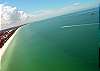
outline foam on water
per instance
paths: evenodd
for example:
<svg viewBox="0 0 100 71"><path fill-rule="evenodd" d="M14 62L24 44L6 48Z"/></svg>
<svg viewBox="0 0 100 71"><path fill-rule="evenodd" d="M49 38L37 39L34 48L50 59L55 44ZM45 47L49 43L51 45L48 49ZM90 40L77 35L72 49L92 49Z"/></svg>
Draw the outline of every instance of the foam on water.
<svg viewBox="0 0 100 71"><path fill-rule="evenodd" d="M75 27L84 26L95 25L100 23L94 23L92 24L86 24L74 25L67 26L65 25L66 26L61 26L61 28L68 28Z"/></svg>

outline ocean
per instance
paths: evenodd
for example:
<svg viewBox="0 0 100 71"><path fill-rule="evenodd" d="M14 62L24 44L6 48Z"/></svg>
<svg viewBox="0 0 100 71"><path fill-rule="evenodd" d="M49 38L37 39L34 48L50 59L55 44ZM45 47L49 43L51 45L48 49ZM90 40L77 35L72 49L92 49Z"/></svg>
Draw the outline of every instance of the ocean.
<svg viewBox="0 0 100 71"><path fill-rule="evenodd" d="M98 41L98 35L99 29L98 31L99 19L99 14L98 8L95 8L78 12L76 12L71 14L67 14L55 17L48 19L35 22L28 24L20 28L18 32L16 34L14 38L11 42L9 46L2 59L2 64L1 62L2 70L0 71L98 71L100 70L99 67L98 62L99 64L98 55L98 48L99 50Z"/></svg>

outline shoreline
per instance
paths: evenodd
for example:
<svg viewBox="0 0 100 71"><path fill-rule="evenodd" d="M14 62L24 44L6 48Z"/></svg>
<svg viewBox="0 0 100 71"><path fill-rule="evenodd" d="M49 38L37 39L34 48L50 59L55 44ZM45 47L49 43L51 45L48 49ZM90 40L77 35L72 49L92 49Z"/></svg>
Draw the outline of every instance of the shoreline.
<svg viewBox="0 0 100 71"><path fill-rule="evenodd" d="M0 48L0 63L1 63L1 60L4 53L5 53L6 50L11 42L14 39L15 36L19 30L20 28L17 29L12 36L7 40L7 42L5 43L2 48ZM1 68L1 66L0 67ZM0 64L1 65L1 64Z"/></svg>

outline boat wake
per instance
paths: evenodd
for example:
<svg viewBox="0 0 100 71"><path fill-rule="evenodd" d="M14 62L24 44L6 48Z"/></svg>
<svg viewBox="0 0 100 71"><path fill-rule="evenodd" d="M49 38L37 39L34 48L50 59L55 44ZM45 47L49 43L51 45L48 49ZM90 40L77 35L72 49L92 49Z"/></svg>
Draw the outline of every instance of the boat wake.
<svg viewBox="0 0 100 71"><path fill-rule="evenodd" d="M99 25L99 23L95 23L91 24L85 24L73 25L66 26L65 24L65 26L61 26L61 28L69 28L82 26L86 26L95 25Z"/></svg>

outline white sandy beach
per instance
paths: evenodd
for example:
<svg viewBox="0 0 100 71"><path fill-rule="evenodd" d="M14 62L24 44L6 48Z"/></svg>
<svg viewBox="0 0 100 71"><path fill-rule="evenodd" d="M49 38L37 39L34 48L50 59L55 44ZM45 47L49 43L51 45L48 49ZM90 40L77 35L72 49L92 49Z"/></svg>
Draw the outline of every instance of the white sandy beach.
<svg viewBox="0 0 100 71"><path fill-rule="evenodd" d="M8 40L4 45L1 49L0 47L0 63L1 63L1 61L2 57L9 45L11 41L12 41L19 29L18 28L15 32ZM1 68L1 67L0 66L0 68ZM1 65L1 64L0 64L0 65Z"/></svg>

